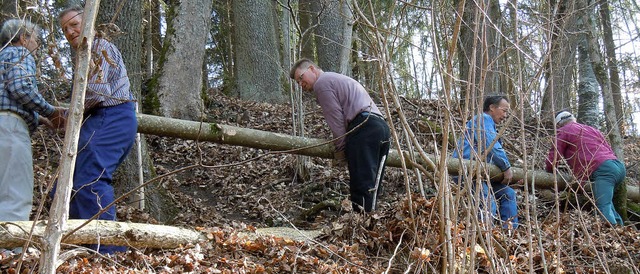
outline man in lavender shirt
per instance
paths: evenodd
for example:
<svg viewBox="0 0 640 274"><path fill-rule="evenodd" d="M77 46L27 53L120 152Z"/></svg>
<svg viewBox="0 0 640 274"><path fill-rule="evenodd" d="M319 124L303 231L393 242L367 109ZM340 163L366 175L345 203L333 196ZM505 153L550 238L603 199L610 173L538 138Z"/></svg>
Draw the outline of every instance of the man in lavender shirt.
<svg viewBox="0 0 640 274"><path fill-rule="evenodd" d="M334 158L340 162L346 160L350 176L350 193L353 209L357 212L370 212L374 210L379 186L384 173L385 161L390 145L390 130L380 111L367 92L359 82L347 76L332 72L325 72L318 66L308 59L301 59L294 64L290 72L290 77L296 81L304 91L313 91L335 139L336 137Z"/></svg>
<svg viewBox="0 0 640 274"><path fill-rule="evenodd" d="M597 207L605 219L612 224L623 225L623 221L615 209L612 202L615 187L625 179L626 171L624 164L618 160L612 149L601 132L595 128L576 122L576 118L569 111L562 111L556 115L555 120L557 131L555 145L550 150L546 162L546 169L549 173L560 161L560 157L564 158L576 178L583 182L589 180L593 182L592 190Z"/></svg>

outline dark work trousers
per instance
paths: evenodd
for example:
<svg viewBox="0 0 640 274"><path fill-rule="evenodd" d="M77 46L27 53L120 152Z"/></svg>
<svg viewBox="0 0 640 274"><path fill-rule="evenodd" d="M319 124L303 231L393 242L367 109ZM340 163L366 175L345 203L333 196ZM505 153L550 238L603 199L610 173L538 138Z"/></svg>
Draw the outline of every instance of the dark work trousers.
<svg viewBox="0 0 640 274"><path fill-rule="evenodd" d="M99 108L86 114L81 129L78 144L78 153L76 161L69 215L69 219L87 219L91 218L115 199L114 190L112 186L112 176L116 169L127 156L134 143L137 130L137 121L135 113L134 103L128 102L118 105L109 107ZM116 251L125 251L126 247L102 245L90 245L90 247L102 253L112 253ZM99 220L116 220L116 210L114 205L98 217Z"/></svg>
<svg viewBox="0 0 640 274"><path fill-rule="evenodd" d="M348 132L357 127L359 127L353 132L349 133L346 137L345 153L350 177L350 194L353 207L355 212L360 212L363 207L366 212L372 211L375 207L374 203L374 195L378 193L375 188L378 170L382 168L380 183L384 174L384 163L381 163L382 158L388 154L390 146L390 130L385 120L382 117L364 112L357 115L349 124L347 130Z"/></svg>

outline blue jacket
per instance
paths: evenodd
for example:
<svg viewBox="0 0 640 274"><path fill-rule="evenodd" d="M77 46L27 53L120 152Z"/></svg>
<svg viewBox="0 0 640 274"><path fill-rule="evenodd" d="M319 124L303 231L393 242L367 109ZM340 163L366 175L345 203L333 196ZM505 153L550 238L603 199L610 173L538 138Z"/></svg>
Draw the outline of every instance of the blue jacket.
<svg viewBox="0 0 640 274"><path fill-rule="evenodd" d="M462 146L462 159L475 160L482 156L482 155L497 136L497 132L495 123L490 115L483 113L482 116L482 120L479 120L477 115L471 120L466 123L466 128L464 134L458 142L457 147L454 151L452 157L456 158L460 158L459 153ZM510 168L510 163L499 139L498 139L486 156L485 162L498 166L502 172ZM474 152L472 153L472 147Z"/></svg>

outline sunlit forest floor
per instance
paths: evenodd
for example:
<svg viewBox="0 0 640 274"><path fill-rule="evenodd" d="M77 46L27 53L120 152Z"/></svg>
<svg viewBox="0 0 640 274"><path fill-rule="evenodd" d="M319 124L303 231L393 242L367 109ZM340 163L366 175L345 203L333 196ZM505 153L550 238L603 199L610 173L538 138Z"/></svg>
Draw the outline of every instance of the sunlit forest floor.
<svg viewBox="0 0 640 274"><path fill-rule="evenodd" d="M297 156L285 154L268 154L256 149L154 136L146 136L151 156L158 175L166 174L176 169L198 163L205 166L165 177L156 184L168 190L178 214L165 224L200 230L210 241L173 250L135 249L109 256L87 253L70 256L58 269L59 273L379 273L436 273L443 267L442 220L432 181L423 175L425 196L421 195L414 172L408 172L411 196L407 192L404 173L399 168L388 168L376 214L364 215L351 212L348 200L348 174L344 168L334 167L329 159L309 158L309 176L303 179L296 171ZM640 273L640 234L637 216L625 227L610 227L597 218L592 205L569 199L550 199L519 190L521 226L511 234L499 228L479 229L470 222L464 202L459 205L457 218L450 221L452 270L459 273L546 273ZM245 102L218 94L211 94L209 121L287 134L291 132L291 106ZM518 119L514 119L503 139L515 165L525 161L539 169L549 145L546 131L527 121L525 138L520 138ZM36 180L35 203L46 203L40 219L46 216L49 199L41 199L48 183L52 181L62 143L60 135L42 129L33 137ZM432 125L440 123L442 113L436 101L405 101L403 108L411 126L428 153L433 153L441 135ZM21 261L21 274L37 270L40 253L35 246L21 256L0 257L0 272L16 274L16 267ZM278 236L246 237L255 230L263 227L288 227L322 232L319 237L297 240ZM313 99L306 107L306 136L328 138L330 134ZM640 150L637 137L625 139L629 184L637 185ZM118 205L119 220L142 223L158 223L149 215L124 202ZM528 140L524 150L519 140ZM396 112L390 114L398 126ZM63 246L63 252L74 249Z"/></svg>

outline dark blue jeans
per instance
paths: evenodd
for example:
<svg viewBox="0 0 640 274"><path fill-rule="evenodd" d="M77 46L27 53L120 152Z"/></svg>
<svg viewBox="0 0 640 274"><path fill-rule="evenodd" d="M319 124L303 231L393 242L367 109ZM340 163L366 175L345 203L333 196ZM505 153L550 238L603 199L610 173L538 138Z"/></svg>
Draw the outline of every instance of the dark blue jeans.
<svg viewBox="0 0 640 274"><path fill-rule="evenodd" d="M617 160L608 160L604 162L592 173L590 178L593 183L592 188L593 195L595 199L597 208L605 219L612 224L624 225L622 218L620 216L615 209L612 201L615 188L617 185L623 182L626 176L626 170L624 164Z"/></svg>
<svg viewBox="0 0 640 274"><path fill-rule="evenodd" d="M115 106L100 108L90 112L86 117L81 128L78 146L78 153L76 161L69 215L70 219L88 219L92 217L109 204L114 201L114 190L112 186L113 174L118 166L123 162L134 143L137 130L137 120L133 103L129 102ZM101 245L103 246L91 245L91 247L102 253L112 253L116 251L125 251L127 247ZM99 220L116 220L116 210L114 205L98 217Z"/></svg>
<svg viewBox="0 0 640 274"><path fill-rule="evenodd" d="M381 162L383 157L387 155L390 147L390 130L385 120L381 117L371 114L358 114L348 125L348 131L356 127L359 127L354 131L346 136L346 141L345 152L350 178L350 196L354 210L358 213L363 207L365 212L369 212L375 209L374 198L378 193L376 186L376 180L378 172L381 168L381 173L380 184L384 173L385 164Z"/></svg>

